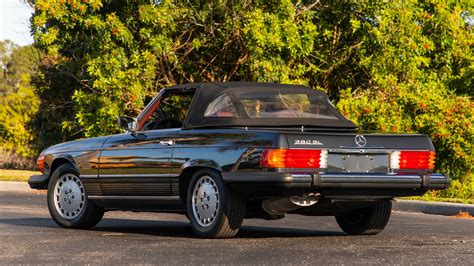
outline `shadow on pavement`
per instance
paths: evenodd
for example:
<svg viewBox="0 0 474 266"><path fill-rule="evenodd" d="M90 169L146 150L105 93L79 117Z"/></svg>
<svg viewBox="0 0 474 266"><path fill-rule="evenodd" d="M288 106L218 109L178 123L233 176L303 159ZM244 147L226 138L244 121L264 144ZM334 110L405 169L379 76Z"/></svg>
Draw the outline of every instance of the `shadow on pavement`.
<svg viewBox="0 0 474 266"><path fill-rule="evenodd" d="M105 218L97 226L92 229L84 230L90 232L96 232L104 234L108 233L121 234L138 234L154 236L169 237L174 237L197 238L188 222L176 221L156 221L144 220L122 219L117 219ZM289 228L271 227L249 226L243 226L235 238L266 238L295 237L317 237L340 236L344 236L344 232L332 231L317 231L313 230ZM4 224L16 226L47 228L62 230L76 230L74 229L64 229L55 224L53 220L49 218L19 218L17 219L0 219L0 224ZM78 229L75 231L83 231Z"/></svg>
<svg viewBox="0 0 474 266"><path fill-rule="evenodd" d="M48 228L55 227L57 226L51 218L13 218L1 219L0 217L0 224L12 225L17 226L24 226L33 227Z"/></svg>

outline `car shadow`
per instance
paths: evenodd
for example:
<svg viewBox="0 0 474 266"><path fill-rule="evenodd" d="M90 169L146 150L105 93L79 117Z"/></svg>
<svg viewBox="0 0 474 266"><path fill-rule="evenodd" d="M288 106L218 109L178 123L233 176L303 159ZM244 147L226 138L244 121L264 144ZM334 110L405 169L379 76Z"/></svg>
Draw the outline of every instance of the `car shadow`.
<svg viewBox="0 0 474 266"><path fill-rule="evenodd" d="M170 237L198 238L191 228L189 222L177 221L161 221L139 220L127 219L105 218L98 225L91 229L83 230L90 232L100 232L104 236L115 236L123 234L137 234L153 236ZM343 232L333 231L320 231L303 229L279 227L247 226L243 226L235 238L245 239L271 238L322 237L346 236ZM62 230L70 230L61 228L57 225L49 218L37 218L5 219L0 219L0 224L27 227L49 228L53 229L56 228Z"/></svg>

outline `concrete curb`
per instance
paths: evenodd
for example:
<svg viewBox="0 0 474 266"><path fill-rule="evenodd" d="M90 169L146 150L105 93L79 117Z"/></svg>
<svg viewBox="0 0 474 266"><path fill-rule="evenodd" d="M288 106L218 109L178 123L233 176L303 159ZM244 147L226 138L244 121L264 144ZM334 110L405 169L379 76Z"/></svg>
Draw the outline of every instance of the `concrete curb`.
<svg viewBox="0 0 474 266"><path fill-rule="evenodd" d="M429 202L413 200L395 200L393 202L392 209L396 211L411 212L440 215L452 216L453 215L459 214L459 212L467 212L471 215L474 215L474 204L447 203L443 202Z"/></svg>
<svg viewBox="0 0 474 266"><path fill-rule="evenodd" d="M0 181L0 192L16 191L17 192L32 192L35 190L32 190L29 186L27 182L22 182L4 181Z"/></svg>

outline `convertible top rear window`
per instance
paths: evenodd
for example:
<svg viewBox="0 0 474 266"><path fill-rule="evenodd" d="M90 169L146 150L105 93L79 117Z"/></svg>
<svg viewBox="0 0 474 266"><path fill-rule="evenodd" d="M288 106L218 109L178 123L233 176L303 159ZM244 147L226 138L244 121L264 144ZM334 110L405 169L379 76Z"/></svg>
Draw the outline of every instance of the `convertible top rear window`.
<svg viewBox="0 0 474 266"><path fill-rule="evenodd" d="M355 125L339 113L330 103L327 96L322 92L300 85L275 84L270 83L228 82L222 83L188 84L167 89L185 90L195 88L196 92L193 99L186 119L183 125L183 129L215 127L288 127L323 128L356 129Z"/></svg>
<svg viewBox="0 0 474 266"><path fill-rule="evenodd" d="M338 119L325 103L315 97L306 93L278 92L252 92L250 93L239 93L238 97L246 113L249 118L303 118Z"/></svg>
<svg viewBox="0 0 474 266"><path fill-rule="evenodd" d="M301 118L324 119L339 119L326 103L314 95L306 93L280 92L267 91L265 92L255 92L237 93L236 101L241 105L245 114L244 116L252 119L267 118ZM220 95L209 103L203 117L239 118L239 114L230 96L226 93Z"/></svg>
<svg viewBox="0 0 474 266"><path fill-rule="evenodd" d="M211 102L208 106L204 114L204 117L238 117L237 111L231 99L228 94L222 94Z"/></svg>

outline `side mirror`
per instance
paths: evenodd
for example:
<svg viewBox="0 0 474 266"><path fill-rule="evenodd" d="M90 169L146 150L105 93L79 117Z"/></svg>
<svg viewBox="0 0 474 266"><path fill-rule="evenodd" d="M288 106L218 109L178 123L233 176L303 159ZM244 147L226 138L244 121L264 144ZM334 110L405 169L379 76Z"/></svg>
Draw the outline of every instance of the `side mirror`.
<svg viewBox="0 0 474 266"><path fill-rule="evenodd" d="M123 129L127 131L133 132L134 130L136 119L131 117L124 116L120 116L119 118L118 116L118 124L121 129Z"/></svg>

